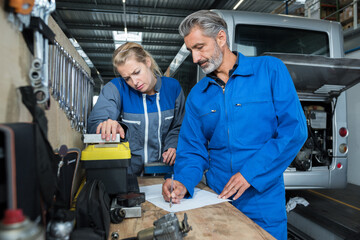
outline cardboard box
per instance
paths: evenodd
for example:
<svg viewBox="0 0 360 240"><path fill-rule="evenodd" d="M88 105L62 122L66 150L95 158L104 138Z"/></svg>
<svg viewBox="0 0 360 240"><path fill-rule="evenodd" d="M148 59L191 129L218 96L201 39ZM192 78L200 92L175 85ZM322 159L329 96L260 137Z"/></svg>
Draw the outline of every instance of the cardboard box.
<svg viewBox="0 0 360 240"><path fill-rule="evenodd" d="M353 27L353 22L351 22L343 26L343 30L345 30Z"/></svg>
<svg viewBox="0 0 360 240"><path fill-rule="evenodd" d="M354 1L352 0L339 0L339 5L341 8L346 6L352 3Z"/></svg>
<svg viewBox="0 0 360 240"><path fill-rule="evenodd" d="M340 20L339 18L340 22L343 22L345 19L345 14L346 13L342 12L340 14Z"/></svg>

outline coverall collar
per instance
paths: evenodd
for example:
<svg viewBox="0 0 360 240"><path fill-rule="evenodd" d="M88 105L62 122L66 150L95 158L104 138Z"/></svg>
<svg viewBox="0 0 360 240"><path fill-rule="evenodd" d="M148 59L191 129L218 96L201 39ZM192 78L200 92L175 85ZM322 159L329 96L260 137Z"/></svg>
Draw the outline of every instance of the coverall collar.
<svg viewBox="0 0 360 240"><path fill-rule="evenodd" d="M239 52L234 52L234 54L237 54L237 58L236 62L234 66L236 66L235 70L233 71L232 75L235 75L244 76L244 77L253 75L254 73L252 65L249 61L248 58ZM205 84L203 85L202 90L203 91L204 91L208 88L209 84L214 83L212 76L214 76L213 73L211 73L206 76L207 80Z"/></svg>
<svg viewBox="0 0 360 240"><path fill-rule="evenodd" d="M156 83L154 88L155 92L160 92L161 86L161 77L156 75L157 82Z"/></svg>
<svg viewBox="0 0 360 240"><path fill-rule="evenodd" d="M237 61L236 63L238 66L235 70L232 75L249 76L253 75L254 73L253 67L249 60L249 59L239 52L238 51L237 57Z"/></svg>

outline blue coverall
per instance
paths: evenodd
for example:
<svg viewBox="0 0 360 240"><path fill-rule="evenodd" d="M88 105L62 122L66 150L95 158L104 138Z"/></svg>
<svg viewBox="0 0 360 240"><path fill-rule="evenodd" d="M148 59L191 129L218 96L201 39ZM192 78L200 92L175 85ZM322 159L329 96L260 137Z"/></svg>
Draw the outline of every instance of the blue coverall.
<svg viewBox="0 0 360 240"><path fill-rule="evenodd" d="M205 171L207 183L216 193L220 194L226 184L233 175L240 172L251 186L245 191L241 197L231 203L277 239L287 239L287 219L285 207L285 193L283 173L295 157L307 138L307 131L306 120L292 80L285 66L279 59L267 56L257 57L246 57L239 52L237 62L238 66L229 78L224 89L213 79L209 77L205 77L193 87L187 99L185 115L180 132L174 171L174 178L184 184L192 197L194 188L200 181Z"/></svg>

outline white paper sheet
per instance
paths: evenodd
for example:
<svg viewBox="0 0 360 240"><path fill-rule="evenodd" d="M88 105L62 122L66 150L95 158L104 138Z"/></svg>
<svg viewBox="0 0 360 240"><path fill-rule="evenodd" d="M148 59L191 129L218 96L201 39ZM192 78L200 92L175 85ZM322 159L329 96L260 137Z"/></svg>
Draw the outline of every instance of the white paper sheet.
<svg viewBox="0 0 360 240"><path fill-rule="evenodd" d="M179 212L202 207L204 206L216 204L228 201L231 201L227 199L221 199L217 198L218 195L205 190L202 190L198 188L195 188L193 198L187 199L182 199L179 204L172 204L172 206L170 209L170 204L163 199L162 192L162 184L156 184L158 185L153 185L140 187L140 192L145 192L145 196L146 200L159 207L169 212Z"/></svg>

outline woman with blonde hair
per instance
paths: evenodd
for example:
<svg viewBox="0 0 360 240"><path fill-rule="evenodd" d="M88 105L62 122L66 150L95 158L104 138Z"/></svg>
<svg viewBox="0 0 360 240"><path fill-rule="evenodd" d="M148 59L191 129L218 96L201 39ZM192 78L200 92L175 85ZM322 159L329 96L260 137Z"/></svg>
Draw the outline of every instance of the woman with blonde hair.
<svg viewBox="0 0 360 240"><path fill-rule="evenodd" d="M88 119L88 133L94 133L101 134L102 139L108 141L115 138L115 134L119 133L122 138L126 136L120 122L128 127L128 139L132 155L131 160L131 165L128 170L129 174L141 175L144 164L154 162L162 161L173 166L176 156L176 151L178 135L184 114L185 98L181 87L178 81L172 78L162 76L160 69L152 57L141 45L131 42L127 42L115 50L112 60L114 67L120 75L120 77L115 78L105 85L101 92L97 102Z"/></svg>

